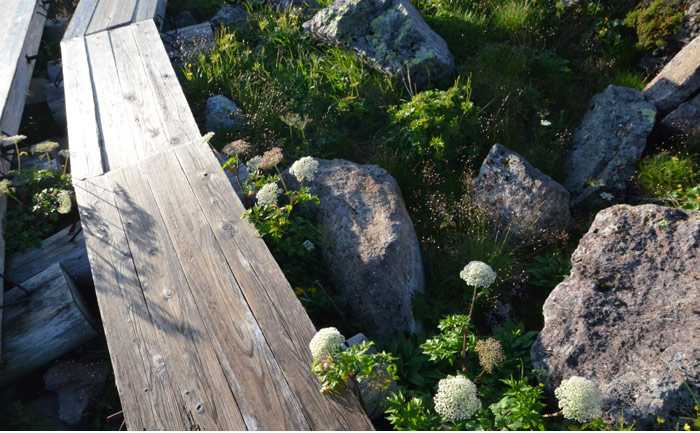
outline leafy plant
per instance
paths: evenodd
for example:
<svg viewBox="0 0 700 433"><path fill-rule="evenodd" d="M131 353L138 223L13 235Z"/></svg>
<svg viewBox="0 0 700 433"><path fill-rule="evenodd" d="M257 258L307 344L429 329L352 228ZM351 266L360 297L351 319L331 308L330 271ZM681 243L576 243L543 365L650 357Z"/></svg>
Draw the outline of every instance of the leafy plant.
<svg viewBox="0 0 700 433"><path fill-rule="evenodd" d="M638 173L638 182L643 193L651 195L675 207L691 210L700 210L700 161L696 156L689 154L672 154L668 152L663 152L646 158L640 163Z"/></svg>
<svg viewBox="0 0 700 433"><path fill-rule="evenodd" d="M682 0L653 0L640 3L637 7L628 14L624 21L630 26L635 28L638 38L637 47L642 50L652 50L656 48L662 47L667 37L673 34L682 21L684 14L681 7L683 3Z"/></svg>
<svg viewBox="0 0 700 433"><path fill-rule="evenodd" d="M471 83L469 79L464 85L458 79L452 87L447 90L429 90L419 93L409 101L399 106L389 107L389 113L394 130L394 139L399 143L406 143L410 146L407 150L415 152L421 156L452 159L459 155L470 154L474 153L470 147L472 139L478 131L478 111L471 100Z"/></svg>
<svg viewBox="0 0 700 433"><path fill-rule="evenodd" d="M516 430L545 430L544 424L541 416L541 412L546 406L542 401L542 388L528 385L524 380L515 380L511 377L510 379L501 381L510 388L504 393L504 397L498 402L491 405L489 408L494 415L494 423L497 429Z"/></svg>
<svg viewBox="0 0 700 433"><path fill-rule="evenodd" d="M465 315L450 315L441 320L438 326L440 333L433 338L427 340L419 346L429 358L429 360L435 362L445 360L452 366L458 359L463 350L472 351L476 345L477 339L475 335L469 331L473 326L470 322L470 318Z"/></svg>
<svg viewBox="0 0 700 433"><path fill-rule="evenodd" d="M401 390L396 393L392 393L387 399L386 419L391 423L395 430L404 431L421 431L432 430L440 421L438 415L431 411L430 404L426 402L426 398L421 396L415 396L409 399L404 394Z"/></svg>
<svg viewBox="0 0 700 433"><path fill-rule="evenodd" d="M555 250L535 257L533 266L526 271L533 277L527 284L541 288L551 290L569 275L571 268L571 263L569 258L559 251Z"/></svg>

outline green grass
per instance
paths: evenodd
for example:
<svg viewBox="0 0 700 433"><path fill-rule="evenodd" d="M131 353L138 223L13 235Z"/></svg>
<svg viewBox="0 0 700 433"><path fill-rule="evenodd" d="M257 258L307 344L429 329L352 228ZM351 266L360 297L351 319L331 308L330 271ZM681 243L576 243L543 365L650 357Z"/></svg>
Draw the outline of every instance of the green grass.
<svg viewBox="0 0 700 433"><path fill-rule="evenodd" d="M685 151L674 153L666 151L657 154L648 156L640 162L637 177L637 186L645 201L656 201L671 206L693 210L700 210L700 159L696 154Z"/></svg>
<svg viewBox="0 0 700 433"><path fill-rule="evenodd" d="M625 20L627 24L635 29L638 38L637 47L642 50L647 51L662 47L667 37L673 34L683 20L684 12L681 6L685 3L683 0L647 0L642 2L633 10L628 14Z"/></svg>

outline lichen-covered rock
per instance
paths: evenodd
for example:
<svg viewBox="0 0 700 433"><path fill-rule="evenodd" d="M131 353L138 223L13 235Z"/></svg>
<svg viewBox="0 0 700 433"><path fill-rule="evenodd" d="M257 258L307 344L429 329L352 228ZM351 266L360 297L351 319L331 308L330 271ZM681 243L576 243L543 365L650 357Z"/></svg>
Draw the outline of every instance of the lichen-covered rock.
<svg viewBox="0 0 700 433"><path fill-rule="evenodd" d="M570 160L570 176L564 185L572 194L572 208L589 198L594 202L600 202L599 193L604 192L620 195L626 191L627 182L634 173L637 161L645 148L648 136L654 127L656 116L655 106L645 101L639 90L611 85L603 92L593 97L588 111L573 138L574 148Z"/></svg>
<svg viewBox="0 0 700 433"><path fill-rule="evenodd" d="M412 295L424 291L424 274L417 235L396 182L385 169L372 165L360 165L344 160L318 160L320 166L313 180L305 183L313 194L320 198L320 204L313 212L313 217L320 226L327 239L323 242L322 253L328 272L336 287L347 300L350 314L371 338L381 340L403 332L415 332L417 328L412 312ZM292 176L285 175L289 188L299 188Z"/></svg>
<svg viewBox="0 0 700 433"><path fill-rule="evenodd" d="M390 75L409 76L411 84L421 88L430 82L435 83L445 82L452 76L454 69L454 59L447 46L446 42L429 27L409 0L337 0L328 7L320 11L309 21L303 24L304 29L322 42L348 47L356 51L377 69Z"/></svg>
<svg viewBox="0 0 700 433"><path fill-rule="evenodd" d="M530 237L544 238L565 232L573 225L569 209L570 194L565 188L549 177L533 167L523 157L496 143L491 149L482 166L473 186L476 202L490 214L494 216L507 228L509 233L519 238Z"/></svg>
<svg viewBox="0 0 700 433"><path fill-rule="evenodd" d="M662 360L668 361L689 384L696 395L700 394L700 213L649 205L633 207L622 205L606 209L598 213L589 231L581 240L572 257L571 275L556 287L544 304L545 326L531 350L533 365L546 368L551 376L551 386L556 387L567 377L580 376L594 381L604 394L603 412L608 421L618 422L621 412L628 423L636 419L638 429L655 428L657 416L665 419L672 429L679 416L692 416L694 403L678 374Z"/></svg>
<svg viewBox="0 0 700 433"><path fill-rule="evenodd" d="M696 140L700 140L700 94L691 100L682 104L662 120L661 124L670 132L675 135L692 138Z"/></svg>
<svg viewBox="0 0 700 433"><path fill-rule="evenodd" d="M643 92L645 98L656 106L661 113L665 114L674 110L681 104L689 100L700 88L700 36L698 36L682 49L647 86Z"/></svg>
<svg viewBox="0 0 700 433"><path fill-rule="evenodd" d="M206 119L205 124L206 132L231 131L237 129L240 125L243 119L243 113L234 102L222 95L217 95L212 97L208 98L206 105Z"/></svg>

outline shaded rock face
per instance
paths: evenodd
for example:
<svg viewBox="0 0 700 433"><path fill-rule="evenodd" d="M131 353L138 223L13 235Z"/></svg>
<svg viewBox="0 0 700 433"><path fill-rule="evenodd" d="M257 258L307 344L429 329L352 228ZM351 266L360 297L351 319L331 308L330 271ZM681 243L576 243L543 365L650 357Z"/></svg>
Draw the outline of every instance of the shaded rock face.
<svg viewBox="0 0 700 433"><path fill-rule="evenodd" d="M47 371L44 377L45 389L58 393L59 399L59 419L71 425L76 424L80 421L91 399L100 395L104 387L110 367L105 363L91 363L65 362L61 361L57 363Z"/></svg>
<svg viewBox="0 0 700 433"><path fill-rule="evenodd" d="M678 135L692 138L696 140L700 140L700 94L691 100L682 104L676 109L663 119L661 123L665 129L674 135Z"/></svg>
<svg viewBox="0 0 700 433"><path fill-rule="evenodd" d="M322 249L326 266L336 286L347 299L351 315L373 339L385 339L402 332L415 332L417 327L413 317L411 304L413 293L424 291L424 275L418 240L396 181L385 170L373 165L362 166L343 160L319 160L319 170L314 180L306 184L312 193L320 198L320 204L314 212L314 218L327 238ZM299 187L291 181L287 184L294 189Z"/></svg>
<svg viewBox="0 0 700 433"><path fill-rule="evenodd" d="M358 52L377 69L385 73L405 77L410 74L410 83L422 89L428 82L437 83L445 82L452 76L454 69L454 59L443 39L430 29L409 0L337 0L330 6L320 11L309 21L303 24L304 29L322 42L345 46Z"/></svg>
<svg viewBox="0 0 700 433"><path fill-rule="evenodd" d="M206 105L206 120L205 124L206 132L229 131L237 129L240 125L243 119L243 113L234 102L222 95L216 95L208 99Z"/></svg>
<svg viewBox="0 0 700 433"><path fill-rule="evenodd" d="M700 88L700 35L681 50L643 90L644 96L647 100L655 105L662 114L666 114L674 110L681 104L689 100Z"/></svg>
<svg viewBox="0 0 700 433"><path fill-rule="evenodd" d="M574 146L570 161L570 176L564 185L572 194L571 206L576 206L588 198L595 202L600 202L599 194L604 191L617 195L625 193L627 182L634 173L637 161L646 147L647 139L654 126L656 118L656 110L653 105L645 101L640 92L634 89L611 85L603 92L593 97L588 111L573 138Z"/></svg>
<svg viewBox="0 0 700 433"><path fill-rule="evenodd" d="M240 5L228 5L220 9L214 17L210 21L213 28L218 30L221 25L230 26L235 25L243 22L247 19L248 13L246 8Z"/></svg>
<svg viewBox="0 0 700 433"><path fill-rule="evenodd" d="M482 166L473 186L476 201L489 213L498 218L502 224L510 229L510 233L520 237L544 237L565 232L573 225L569 210L570 193L562 186L530 165L523 157L496 143L491 149Z"/></svg>
<svg viewBox="0 0 700 433"><path fill-rule="evenodd" d="M604 412L608 421L617 421L623 409L626 422L636 420L638 429L655 428L657 417L665 418L669 426L673 426L679 417L693 414L693 400L677 374L663 362L660 357L673 365L689 384L697 396L700 391L700 268L700 212L689 212L652 205L634 206L615 206L601 211L573 254L571 275L554 289L544 305L545 326L531 350L533 365L545 368L551 376L553 387L557 387L563 379L576 375L593 380L604 394Z"/></svg>

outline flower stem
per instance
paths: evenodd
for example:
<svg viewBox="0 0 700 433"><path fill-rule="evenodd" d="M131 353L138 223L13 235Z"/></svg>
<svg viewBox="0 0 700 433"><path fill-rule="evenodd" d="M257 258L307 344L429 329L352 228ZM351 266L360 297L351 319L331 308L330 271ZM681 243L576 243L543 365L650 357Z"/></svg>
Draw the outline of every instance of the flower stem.
<svg viewBox="0 0 700 433"><path fill-rule="evenodd" d="M277 166L275 166L275 170L276 170L280 178L280 180L282 184L285 191L286 192L288 193L289 191L283 178L282 174Z"/></svg>
<svg viewBox="0 0 700 433"><path fill-rule="evenodd" d="M468 317L468 319L470 322L475 302L477 293L477 288L478 287L474 286L474 290L472 298L469 312Z"/></svg>
<svg viewBox="0 0 700 433"><path fill-rule="evenodd" d="M466 326L462 328L463 338L463 342L461 356L462 357L461 362L461 368L463 372L467 372L466 361L466 340L468 328Z"/></svg>

